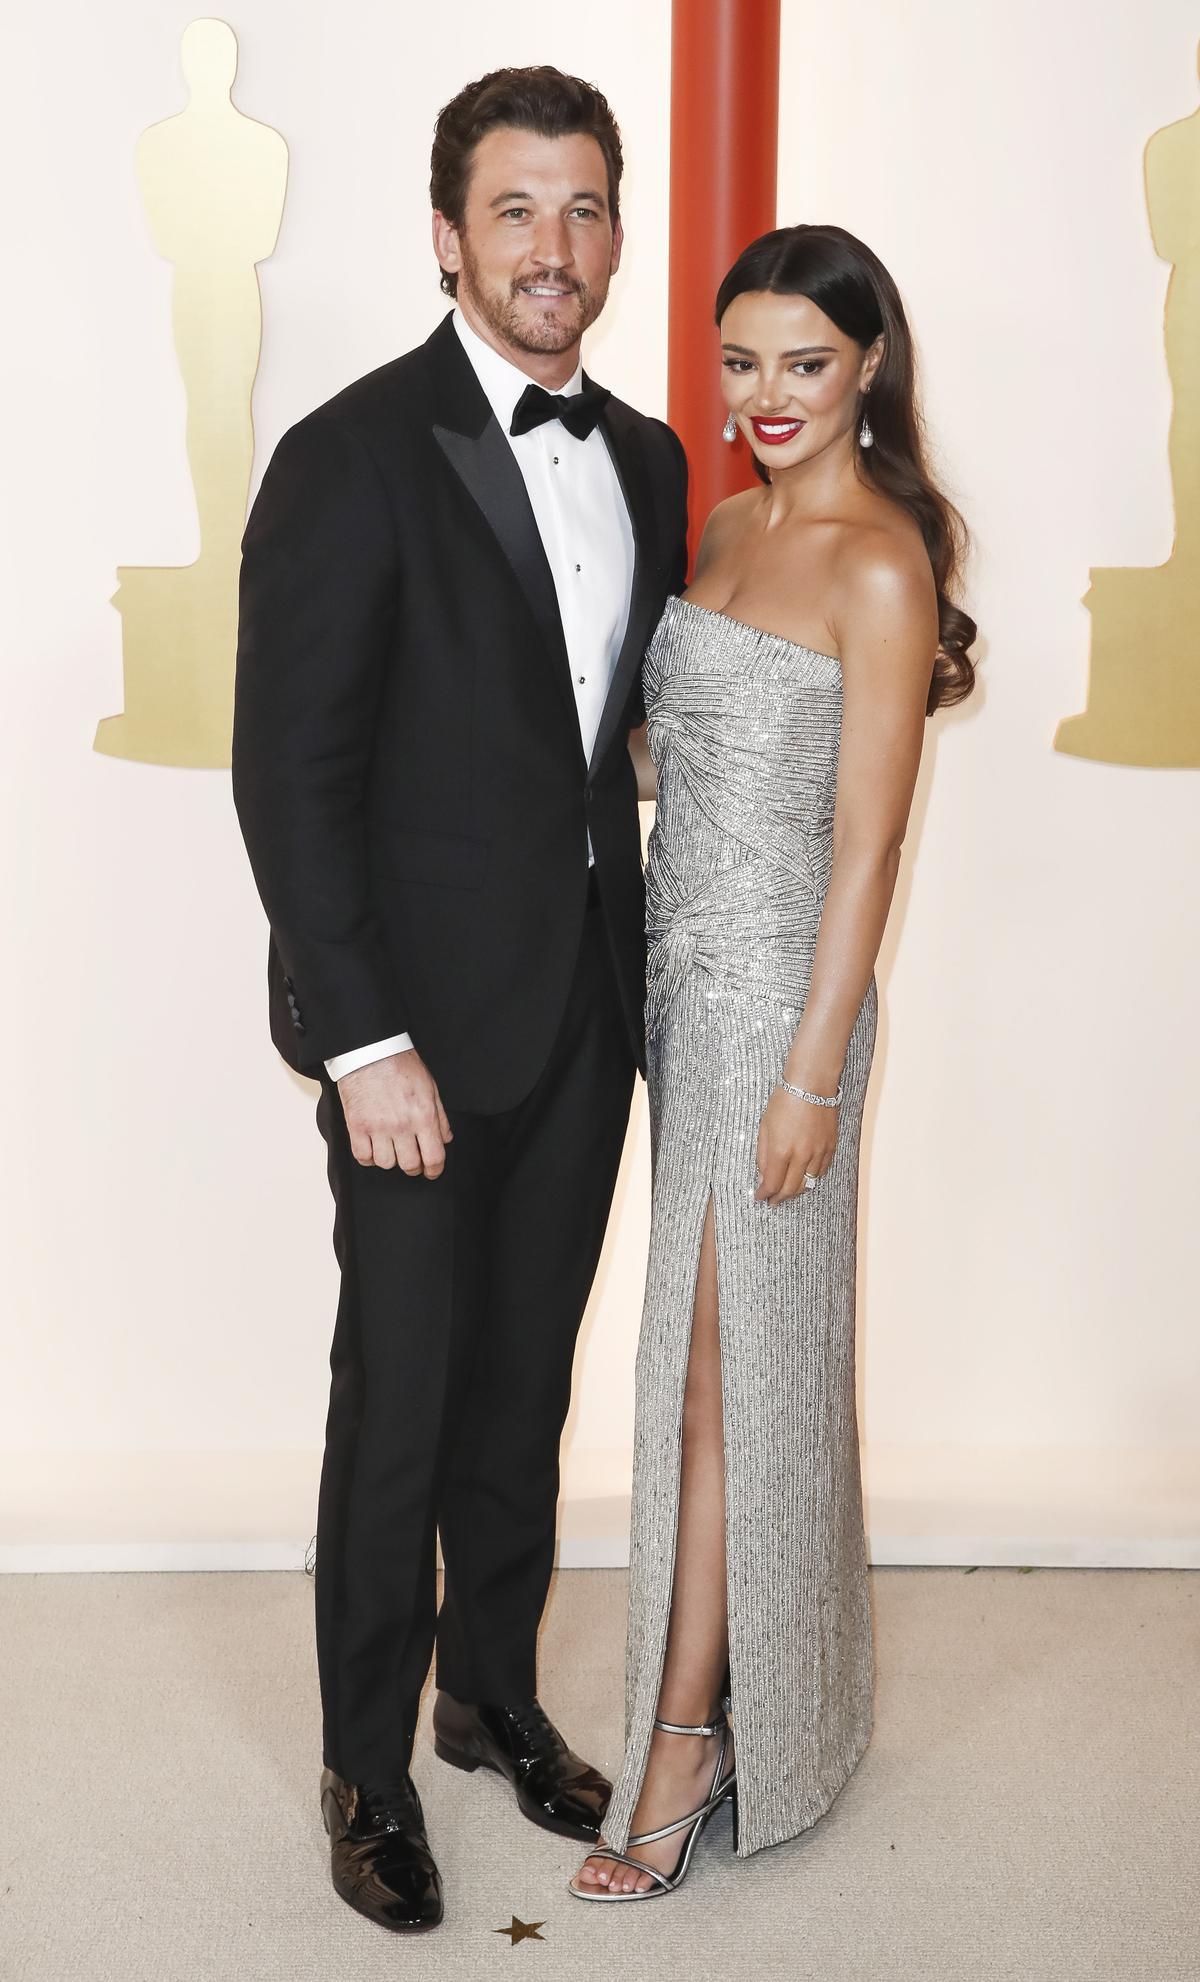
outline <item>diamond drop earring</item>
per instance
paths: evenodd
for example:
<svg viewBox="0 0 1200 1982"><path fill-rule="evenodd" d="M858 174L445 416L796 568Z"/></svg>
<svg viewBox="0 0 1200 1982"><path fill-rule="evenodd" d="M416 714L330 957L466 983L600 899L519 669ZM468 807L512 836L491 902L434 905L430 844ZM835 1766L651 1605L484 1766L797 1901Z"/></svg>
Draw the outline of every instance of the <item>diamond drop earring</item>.
<svg viewBox="0 0 1200 1982"><path fill-rule="evenodd" d="M870 448L874 443L874 436L864 409L864 414L858 438L860 446L865 449Z"/></svg>
<svg viewBox="0 0 1200 1982"><path fill-rule="evenodd" d="M736 438L738 429L734 414L731 410L722 429L722 437L725 442L732 443Z"/></svg>

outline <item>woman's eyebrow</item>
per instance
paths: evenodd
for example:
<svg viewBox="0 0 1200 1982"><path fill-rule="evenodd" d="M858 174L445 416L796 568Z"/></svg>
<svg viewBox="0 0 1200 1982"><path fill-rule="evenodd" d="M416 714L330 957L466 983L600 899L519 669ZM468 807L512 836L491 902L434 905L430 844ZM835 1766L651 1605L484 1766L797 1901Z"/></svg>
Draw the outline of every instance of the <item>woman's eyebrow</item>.
<svg viewBox="0 0 1200 1982"><path fill-rule="evenodd" d="M782 359L791 359L804 356L834 354L836 347L820 346L807 346L791 349L780 354ZM747 347L730 342L725 342L722 347L726 351L732 352L749 357L754 357L758 354Z"/></svg>

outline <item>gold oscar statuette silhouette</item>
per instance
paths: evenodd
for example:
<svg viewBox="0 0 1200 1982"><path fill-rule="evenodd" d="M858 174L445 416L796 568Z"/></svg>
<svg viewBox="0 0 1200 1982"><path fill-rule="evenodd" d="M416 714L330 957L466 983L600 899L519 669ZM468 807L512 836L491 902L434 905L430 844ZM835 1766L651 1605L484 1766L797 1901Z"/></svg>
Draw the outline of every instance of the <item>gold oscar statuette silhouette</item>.
<svg viewBox="0 0 1200 1982"><path fill-rule="evenodd" d="M138 180L154 246L173 266L173 334L187 402L186 447L198 512L200 556L188 567L120 567L114 602L122 621L125 709L98 724L94 748L107 755L174 766L223 768L230 764L239 562L253 456L251 401L261 342L261 303L256 265L275 248L283 211L288 165L287 145L279 133L237 111L229 96L237 68L237 40L225 21L203 18L190 23L182 36L181 59L190 98L183 112L147 128L136 147Z"/></svg>
<svg viewBox="0 0 1200 1982"><path fill-rule="evenodd" d="M1145 179L1152 236L1156 254L1173 265L1166 298L1165 343L1173 400L1169 453L1176 514L1176 534L1170 559L1159 567L1094 569L1085 601L1093 618L1087 710L1059 723L1054 746L1060 752L1113 763L1165 767L1200 766L1200 109L1155 133L1145 150Z"/></svg>

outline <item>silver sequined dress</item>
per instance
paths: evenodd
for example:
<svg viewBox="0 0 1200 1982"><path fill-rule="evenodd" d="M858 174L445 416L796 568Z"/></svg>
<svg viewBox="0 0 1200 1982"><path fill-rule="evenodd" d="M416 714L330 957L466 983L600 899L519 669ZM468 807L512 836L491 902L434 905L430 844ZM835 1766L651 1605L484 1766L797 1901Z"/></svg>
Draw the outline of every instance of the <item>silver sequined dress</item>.
<svg viewBox="0 0 1200 1982"><path fill-rule="evenodd" d="M645 1766L662 1673L675 1555L683 1398L700 1243L710 1193L716 1228L724 1422L730 1678L739 1788L740 1856L794 1835L818 1820L856 1766L872 1729L872 1651L855 1406L855 1255L859 1135L877 1021L873 979L849 1040L835 1163L815 1189L778 1208L755 1202L757 1129L807 997L818 923L832 865L832 827L840 736L841 668L835 659L682 599L669 599L644 664L649 745L658 769L658 802L647 867L649 966L647 1014L654 1215L638 1358L626 1710L627 1749L603 1831L608 1843L625 1848Z"/></svg>

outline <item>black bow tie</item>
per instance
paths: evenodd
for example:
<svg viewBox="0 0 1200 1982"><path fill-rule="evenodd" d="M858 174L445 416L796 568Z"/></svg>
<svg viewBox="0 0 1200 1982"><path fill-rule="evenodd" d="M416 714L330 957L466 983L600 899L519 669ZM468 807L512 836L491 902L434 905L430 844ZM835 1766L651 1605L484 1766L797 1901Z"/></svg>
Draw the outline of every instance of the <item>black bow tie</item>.
<svg viewBox="0 0 1200 1982"><path fill-rule="evenodd" d="M579 441L586 440L595 428L611 395L608 389L589 383L579 393L571 395L551 394L535 383L530 383L524 390L514 410L509 433L515 437L524 434L549 421L556 419Z"/></svg>

